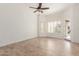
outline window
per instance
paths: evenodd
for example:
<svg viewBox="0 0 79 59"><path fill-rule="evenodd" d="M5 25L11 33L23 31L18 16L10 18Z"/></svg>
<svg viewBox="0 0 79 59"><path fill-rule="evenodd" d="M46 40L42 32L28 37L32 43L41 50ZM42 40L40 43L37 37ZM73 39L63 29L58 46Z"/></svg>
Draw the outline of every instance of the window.
<svg viewBox="0 0 79 59"><path fill-rule="evenodd" d="M59 21L55 21L51 22L48 22L48 33L52 33L56 32L56 29L58 25L60 25L61 22Z"/></svg>

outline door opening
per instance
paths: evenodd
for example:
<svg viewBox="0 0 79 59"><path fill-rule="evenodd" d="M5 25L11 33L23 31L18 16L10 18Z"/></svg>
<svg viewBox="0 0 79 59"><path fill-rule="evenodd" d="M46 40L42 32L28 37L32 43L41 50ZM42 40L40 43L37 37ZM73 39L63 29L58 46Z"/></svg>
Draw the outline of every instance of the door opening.
<svg viewBox="0 0 79 59"><path fill-rule="evenodd" d="M66 24L66 40L71 40L70 35L71 31L70 24L70 20L65 20Z"/></svg>

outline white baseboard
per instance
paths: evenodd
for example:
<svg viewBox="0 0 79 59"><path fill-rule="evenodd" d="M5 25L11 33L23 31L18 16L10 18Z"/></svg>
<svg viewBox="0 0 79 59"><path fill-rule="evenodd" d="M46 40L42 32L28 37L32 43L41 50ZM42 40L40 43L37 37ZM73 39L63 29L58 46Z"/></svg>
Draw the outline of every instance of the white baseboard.
<svg viewBox="0 0 79 59"><path fill-rule="evenodd" d="M26 38L18 39L17 41L13 40L9 42L8 41L6 42L1 43L0 46L1 47L6 46L12 44L19 42L26 40L28 40L38 37L36 36L34 37Z"/></svg>

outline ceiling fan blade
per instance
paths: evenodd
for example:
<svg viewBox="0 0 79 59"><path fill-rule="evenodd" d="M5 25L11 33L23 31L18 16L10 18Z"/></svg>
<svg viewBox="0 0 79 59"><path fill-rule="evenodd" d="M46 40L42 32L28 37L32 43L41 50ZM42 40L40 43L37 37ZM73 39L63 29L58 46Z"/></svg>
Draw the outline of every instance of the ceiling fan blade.
<svg viewBox="0 0 79 59"><path fill-rule="evenodd" d="M38 11L39 10L35 10L34 13Z"/></svg>
<svg viewBox="0 0 79 59"><path fill-rule="evenodd" d="M41 8L42 10L46 10L50 8L45 7L47 8Z"/></svg>
<svg viewBox="0 0 79 59"><path fill-rule="evenodd" d="M32 7L29 8L37 9L38 8Z"/></svg>

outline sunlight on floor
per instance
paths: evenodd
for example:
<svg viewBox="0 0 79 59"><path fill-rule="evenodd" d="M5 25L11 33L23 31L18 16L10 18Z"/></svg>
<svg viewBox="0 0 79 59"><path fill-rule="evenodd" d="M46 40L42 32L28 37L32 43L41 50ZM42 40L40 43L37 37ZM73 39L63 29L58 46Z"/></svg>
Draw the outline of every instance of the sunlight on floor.
<svg viewBox="0 0 79 59"><path fill-rule="evenodd" d="M67 36L66 39L70 40L71 39L70 36Z"/></svg>

